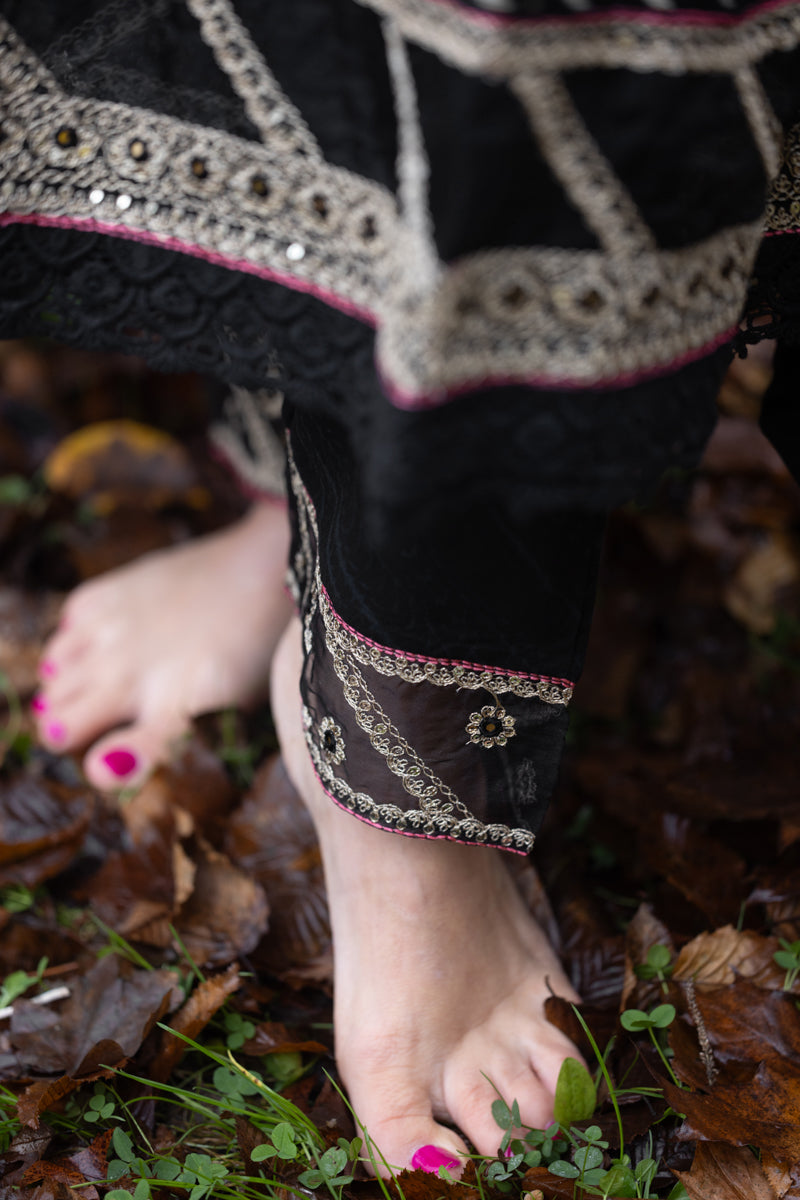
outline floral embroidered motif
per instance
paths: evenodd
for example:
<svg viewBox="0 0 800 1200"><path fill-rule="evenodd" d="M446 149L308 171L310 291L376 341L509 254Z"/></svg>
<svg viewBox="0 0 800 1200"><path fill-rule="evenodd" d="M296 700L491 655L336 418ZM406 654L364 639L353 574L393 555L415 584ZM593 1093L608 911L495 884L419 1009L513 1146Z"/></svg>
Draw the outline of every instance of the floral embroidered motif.
<svg viewBox="0 0 800 1200"><path fill-rule="evenodd" d="M470 742L488 749L506 745L510 737L514 737L516 732L514 719L500 705L487 705L482 707L480 711L471 714L466 727Z"/></svg>
<svg viewBox="0 0 800 1200"><path fill-rule="evenodd" d="M319 744L323 755L328 762L338 765L342 763L346 757L345 748L341 727L329 716L321 721L319 727Z"/></svg>

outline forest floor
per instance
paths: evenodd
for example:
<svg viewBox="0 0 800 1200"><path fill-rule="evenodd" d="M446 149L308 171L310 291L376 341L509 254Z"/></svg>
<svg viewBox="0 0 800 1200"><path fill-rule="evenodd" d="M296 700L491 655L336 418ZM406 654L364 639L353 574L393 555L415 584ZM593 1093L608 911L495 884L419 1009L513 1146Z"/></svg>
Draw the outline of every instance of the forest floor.
<svg viewBox="0 0 800 1200"><path fill-rule="evenodd" d="M722 390L722 420L699 473L668 478L650 505L626 507L611 523L587 669L576 693L566 764L534 861L519 869L519 886L558 948L583 1002L580 1013L553 999L547 1014L581 1046L593 1075L564 1076L556 1105L561 1126L511 1138L513 1096L495 1104L499 1140L510 1153L472 1163L460 1184L409 1171L384 1184L369 1177L332 1057L330 940L320 859L312 827L283 772L266 710L205 717L136 795L101 796L82 780L78 758L51 755L35 745L28 709L40 646L56 620L60 598L76 583L145 552L221 526L242 511L235 489L204 446L209 401L198 379L155 377L133 361L9 343L0 346L0 680L7 709L0 719L0 1011L0 1104L0 1200L84 1197L288 1197L316 1192L340 1200L526 1197L689 1197L693 1200L800 1200L800 493L754 424L768 369L757 361L739 365ZM161 437L115 423L90 440L69 436L86 424L126 418L163 431Z"/></svg>

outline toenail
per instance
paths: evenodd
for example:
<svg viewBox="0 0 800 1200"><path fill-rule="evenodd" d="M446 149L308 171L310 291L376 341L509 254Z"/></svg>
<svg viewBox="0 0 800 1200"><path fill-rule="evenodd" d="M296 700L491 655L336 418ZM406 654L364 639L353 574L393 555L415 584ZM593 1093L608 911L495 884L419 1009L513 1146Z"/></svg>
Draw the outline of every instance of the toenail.
<svg viewBox="0 0 800 1200"><path fill-rule="evenodd" d="M57 673L57 668L55 664L52 660L43 660L39 666L39 675L45 678L53 678Z"/></svg>
<svg viewBox="0 0 800 1200"><path fill-rule="evenodd" d="M137 766L137 757L131 752L124 749L118 749L110 751L102 757L102 761L116 776L121 777L129 775Z"/></svg>
<svg viewBox="0 0 800 1200"><path fill-rule="evenodd" d="M438 1174L439 1168L443 1167L452 1172L461 1168L461 1163L450 1154L432 1145L426 1145L417 1150L412 1159L411 1163L412 1169L421 1170L433 1174Z"/></svg>
<svg viewBox="0 0 800 1200"><path fill-rule="evenodd" d="M61 722L53 722L46 727L46 735L49 740L55 742L59 742L63 741L66 735L66 728Z"/></svg>
<svg viewBox="0 0 800 1200"><path fill-rule="evenodd" d="M35 694L31 701L31 710L35 713L42 713L46 712L48 708L48 704L45 698L40 694Z"/></svg>

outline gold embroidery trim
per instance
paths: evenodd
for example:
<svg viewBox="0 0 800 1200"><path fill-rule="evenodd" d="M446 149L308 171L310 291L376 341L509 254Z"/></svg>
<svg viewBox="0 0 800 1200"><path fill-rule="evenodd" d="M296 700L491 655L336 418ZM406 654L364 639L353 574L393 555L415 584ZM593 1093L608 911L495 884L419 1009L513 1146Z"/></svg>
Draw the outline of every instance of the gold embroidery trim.
<svg viewBox="0 0 800 1200"><path fill-rule="evenodd" d="M67 95L0 17L0 82L4 103L4 139L0 145L0 211L57 220L96 220L126 236L146 235L173 246L175 241L244 269L259 270L310 289L375 320L379 327L378 355L382 369L401 403L431 402L482 380L522 380L543 386L598 384L657 370L713 343L737 322L760 231L758 223L727 229L681 251L645 250L646 229L630 210L614 229L612 217L623 188L603 167L603 156L571 142L572 109L547 116L568 193L584 193L599 181L595 205L614 253L539 247L483 251L446 268L433 262L421 212L410 229L389 191L309 152L302 121L255 51L244 47L248 70L235 71L234 85L244 95L250 87L266 127L264 144L131 106ZM214 35L213 14L231 14L223 0L190 0L204 33L224 67L231 44L242 46L247 32L229 21ZM761 101L746 87L752 120ZM634 266L625 249L628 236L638 248ZM279 119L270 135L268 109L272 102ZM56 139L63 127L75 131L75 142ZM785 41L795 44L795 33L784 23ZM569 23L569 46L579 31ZM428 0L423 10L438 11Z"/></svg>
<svg viewBox="0 0 800 1200"><path fill-rule="evenodd" d="M766 214L766 227L771 232L800 228L800 124L794 126L787 136L783 150L781 170L771 187Z"/></svg>
<svg viewBox="0 0 800 1200"><path fill-rule="evenodd" d="M559 18L501 22L438 0L357 0L361 4L395 21L404 36L418 43L464 71L506 79L529 71L557 72L587 68L625 69L680 74L692 72L734 72L744 66L756 63L772 52L794 49L800 40L800 5L795 0L731 23L702 25L677 15L661 21L592 14L592 19Z"/></svg>

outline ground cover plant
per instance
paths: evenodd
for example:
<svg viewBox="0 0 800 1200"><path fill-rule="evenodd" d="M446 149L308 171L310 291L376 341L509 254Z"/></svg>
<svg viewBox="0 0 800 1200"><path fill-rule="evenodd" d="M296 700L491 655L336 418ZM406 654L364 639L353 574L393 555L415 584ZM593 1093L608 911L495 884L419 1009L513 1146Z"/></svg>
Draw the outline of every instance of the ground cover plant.
<svg viewBox="0 0 800 1200"><path fill-rule="evenodd" d="M0 1200L245 1197L319 1195L341 1200L525 1197L529 1200L642 1197L701 1200L798 1200L800 1193L800 821L797 732L800 727L800 493L753 429L766 368L746 363L722 391L723 424L697 476L669 478L651 504L629 507L612 522L589 663L576 697L567 764L532 864L513 863L520 889L559 949L584 1003L577 1009L551 998L547 1015L574 1038L590 1068L568 1063L560 1080L553 1127L524 1129L513 1096L497 1096L498 1155L472 1161L460 1183L411 1171L379 1183L364 1168L379 1153L360 1132L337 1085L331 1033L331 950L319 853L311 826L276 757L267 712L215 714L204 720L137 794L103 798L84 783L76 761L37 749L27 714L39 647L69 586L136 554L218 526L240 511L241 500L203 446L208 399L198 380L153 378L138 364L9 343L0 349L0 878ZM88 421L137 420L100 429L87 439L69 435Z"/></svg>

